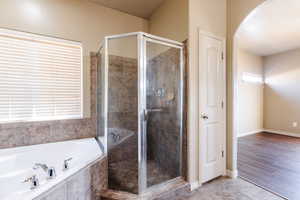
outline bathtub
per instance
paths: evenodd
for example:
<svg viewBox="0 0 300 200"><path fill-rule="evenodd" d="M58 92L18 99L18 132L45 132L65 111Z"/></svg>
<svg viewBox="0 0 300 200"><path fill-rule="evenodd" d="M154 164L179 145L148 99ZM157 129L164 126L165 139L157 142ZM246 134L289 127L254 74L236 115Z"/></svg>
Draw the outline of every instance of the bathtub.
<svg viewBox="0 0 300 200"><path fill-rule="evenodd" d="M103 154L98 144L94 138L90 138L88 139L74 140L70 141L27 146L0 150L0 200L30 200L35 198L77 172L90 164L94 161L100 158ZM55 167L56 173L56 178L48 180L44 171L40 169L33 169L34 163L42 163L46 164L50 167ZM36 189L31 189L31 185L30 182L23 183L24 180L33 175L37 175L40 184ZM69 158L73 158L69 163L69 170L63 170L63 161Z"/></svg>

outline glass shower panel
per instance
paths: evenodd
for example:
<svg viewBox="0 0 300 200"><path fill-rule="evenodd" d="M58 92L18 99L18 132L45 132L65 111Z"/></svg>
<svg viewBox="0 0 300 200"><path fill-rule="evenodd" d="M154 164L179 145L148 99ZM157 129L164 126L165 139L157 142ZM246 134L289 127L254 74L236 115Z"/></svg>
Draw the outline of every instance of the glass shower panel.
<svg viewBox="0 0 300 200"><path fill-rule="evenodd" d="M146 40L146 102L147 122L146 135L147 157L146 172L147 170L147 187L159 184L175 178L181 176L181 146L182 124L182 99L181 88L182 84L181 77L181 48L152 40Z"/></svg>
<svg viewBox="0 0 300 200"><path fill-rule="evenodd" d="M138 194L147 193L148 188L155 189L154 186L171 180L181 176L183 107L183 60L182 44L177 42L138 32L111 36L106 37L98 55L97 84L97 135L100 140L104 138L102 142L107 150L108 162L108 185L109 189L128 192Z"/></svg>
<svg viewBox="0 0 300 200"><path fill-rule="evenodd" d="M108 120L107 124L108 160L109 166L108 171L110 179L108 183L110 189L121 190L133 193L138 193L138 143L138 65L137 36L128 36L130 37L113 38L108 40L108 96Z"/></svg>
<svg viewBox="0 0 300 200"><path fill-rule="evenodd" d="M100 139L102 146L102 150L104 150L105 142L105 109L105 98L105 94L104 96L105 90L105 52L104 54L105 49L103 45L97 55L97 95L96 99L97 105L96 104L97 110L97 137L99 141Z"/></svg>

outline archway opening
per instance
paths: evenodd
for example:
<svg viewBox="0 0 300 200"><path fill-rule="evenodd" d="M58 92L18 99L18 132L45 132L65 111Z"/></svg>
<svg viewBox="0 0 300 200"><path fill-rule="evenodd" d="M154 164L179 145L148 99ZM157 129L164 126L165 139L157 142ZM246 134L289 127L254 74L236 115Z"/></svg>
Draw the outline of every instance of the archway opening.
<svg viewBox="0 0 300 200"><path fill-rule="evenodd" d="M234 82L234 121L233 148L238 150L234 153L233 166L237 166L239 176L281 196L291 199L300 199L300 192L296 190L300 185L299 179L300 169L300 125L300 97L299 93L300 87L300 2L296 0L268 0L252 11L245 19L236 32L234 38L233 72Z"/></svg>

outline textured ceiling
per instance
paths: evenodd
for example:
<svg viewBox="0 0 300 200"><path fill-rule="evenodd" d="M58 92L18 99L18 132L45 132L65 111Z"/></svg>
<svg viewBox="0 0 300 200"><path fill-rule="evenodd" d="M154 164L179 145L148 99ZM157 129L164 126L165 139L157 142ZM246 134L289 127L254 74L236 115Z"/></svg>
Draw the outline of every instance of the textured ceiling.
<svg viewBox="0 0 300 200"><path fill-rule="evenodd" d="M96 3L98 3L106 7L112 8L129 14L147 19L149 19L154 10L159 7L164 0L90 0Z"/></svg>
<svg viewBox="0 0 300 200"><path fill-rule="evenodd" d="M246 19L240 27L237 33L238 39L239 37L238 43L241 47L257 55L265 56L289 50L294 49L300 47L300 0L268 0L263 4L252 12Z"/></svg>

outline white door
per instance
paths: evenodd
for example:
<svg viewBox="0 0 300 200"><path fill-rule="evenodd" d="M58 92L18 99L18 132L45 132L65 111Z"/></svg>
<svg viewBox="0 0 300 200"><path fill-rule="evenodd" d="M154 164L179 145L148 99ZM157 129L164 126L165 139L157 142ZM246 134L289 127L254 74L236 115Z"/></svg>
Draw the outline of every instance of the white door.
<svg viewBox="0 0 300 200"><path fill-rule="evenodd" d="M200 33L199 36L199 107L200 116L199 123L200 129L200 176L202 183L203 183L222 175L225 173L225 136L226 132L225 128L225 85L226 87L224 56L224 41L215 37Z"/></svg>

